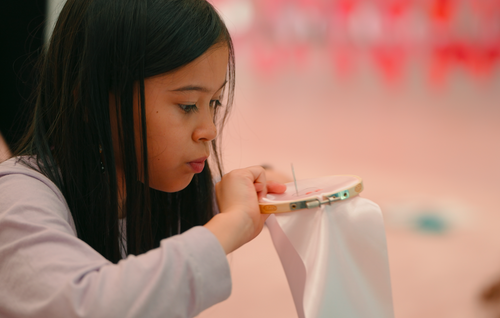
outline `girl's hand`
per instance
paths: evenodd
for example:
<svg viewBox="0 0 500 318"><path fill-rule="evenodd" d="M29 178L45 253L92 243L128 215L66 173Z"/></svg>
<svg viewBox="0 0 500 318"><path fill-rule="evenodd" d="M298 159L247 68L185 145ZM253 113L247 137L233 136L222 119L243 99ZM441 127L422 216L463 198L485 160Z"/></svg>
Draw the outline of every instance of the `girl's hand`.
<svg viewBox="0 0 500 318"><path fill-rule="evenodd" d="M266 196L267 192L274 193L282 193L286 190L286 186L280 183L272 182L267 182L265 172L263 168L259 166L255 166L247 168L235 170L223 176L222 180L216 184L216 195L219 208L221 213L215 216L205 225L218 239L227 254L233 251L254 238L260 233L268 216L260 213L258 200Z"/></svg>

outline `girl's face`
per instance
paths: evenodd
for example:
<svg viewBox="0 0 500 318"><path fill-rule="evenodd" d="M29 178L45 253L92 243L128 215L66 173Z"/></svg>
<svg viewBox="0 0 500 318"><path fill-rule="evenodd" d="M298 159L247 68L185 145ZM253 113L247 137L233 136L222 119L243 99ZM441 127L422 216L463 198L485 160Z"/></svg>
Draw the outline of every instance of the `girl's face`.
<svg viewBox="0 0 500 318"><path fill-rule="evenodd" d="M214 110L219 104L223 88L226 83L226 72L228 64L228 50L226 46L218 45L210 49L194 61L172 72L146 79L145 84L145 102L150 187L165 192L176 192L185 188L191 181L195 173L199 173L203 170L206 160L210 154L210 142L218 135L214 121ZM142 166L140 140L141 131L139 109L136 101L134 114L136 145L139 166ZM121 165L117 161L117 169L121 169ZM133 100L138 99L137 94ZM122 171L117 171L119 176Z"/></svg>

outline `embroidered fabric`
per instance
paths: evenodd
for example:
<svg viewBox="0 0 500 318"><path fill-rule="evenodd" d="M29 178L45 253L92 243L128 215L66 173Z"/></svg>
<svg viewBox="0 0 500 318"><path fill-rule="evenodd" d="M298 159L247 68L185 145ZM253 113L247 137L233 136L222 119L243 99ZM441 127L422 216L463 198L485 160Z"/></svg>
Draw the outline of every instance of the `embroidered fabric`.
<svg viewBox="0 0 500 318"><path fill-rule="evenodd" d="M380 208L370 200L357 196L340 202L311 209L272 215L267 219L267 225L287 278L299 318L315 318L338 317L360 318L364 317L379 318L394 318L387 247L383 220Z"/></svg>

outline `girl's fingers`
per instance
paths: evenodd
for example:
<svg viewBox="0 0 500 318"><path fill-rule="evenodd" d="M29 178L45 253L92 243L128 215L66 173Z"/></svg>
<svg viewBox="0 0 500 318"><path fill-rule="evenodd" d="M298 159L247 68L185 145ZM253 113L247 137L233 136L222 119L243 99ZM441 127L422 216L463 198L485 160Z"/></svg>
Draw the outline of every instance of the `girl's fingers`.
<svg viewBox="0 0 500 318"><path fill-rule="evenodd" d="M275 193L280 194L285 192L287 188L284 184L272 181L268 181L270 182L267 182L267 189L269 193Z"/></svg>
<svg viewBox="0 0 500 318"><path fill-rule="evenodd" d="M264 185L261 183L254 183L254 186L257 193L262 191L264 189Z"/></svg>
<svg viewBox="0 0 500 318"><path fill-rule="evenodd" d="M253 166L246 169L252 174L253 178L253 182L258 195L259 200L267 195L266 179L265 170L260 166Z"/></svg>
<svg viewBox="0 0 500 318"><path fill-rule="evenodd" d="M255 180L254 186L259 198L260 199L266 196L267 193L275 193L280 194L285 192L287 187L284 184L273 181L267 181L266 186L265 188L264 185L265 180L259 179L261 180ZM263 191L266 190L268 191Z"/></svg>
<svg viewBox="0 0 500 318"><path fill-rule="evenodd" d="M248 171L253 175L254 183L258 183L263 182L265 183L266 179L265 170L260 166L252 166L245 169Z"/></svg>

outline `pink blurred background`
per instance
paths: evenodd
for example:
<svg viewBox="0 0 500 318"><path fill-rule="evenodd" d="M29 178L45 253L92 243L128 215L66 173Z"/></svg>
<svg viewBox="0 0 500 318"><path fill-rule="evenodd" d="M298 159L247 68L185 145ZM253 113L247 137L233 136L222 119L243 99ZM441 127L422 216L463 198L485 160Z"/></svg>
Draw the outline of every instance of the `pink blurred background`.
<svg viewBox="0 0 500 318"><path fill-rule="evenodd" d="M234 111L224 133L224 155L226 171L251 165L267 164L286 179L291 179L290 163L294 163L297 179L336 174L355 174L364 178L365 188L363 195L379 204L384 212L396 318L497 317L499 306L481 301L482 291L500 278L500 212L498 206L500 168L500 78L498 61L500 42L500 1L447 1L443 0L397 1L319 1L213 0L236 38L237 87ZM264 231L262 235L230 257L234 283L233 294L229 300L206 311L199 317L294 317L293 302L268 232Z"/></svg>

